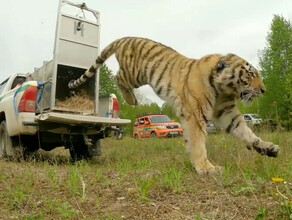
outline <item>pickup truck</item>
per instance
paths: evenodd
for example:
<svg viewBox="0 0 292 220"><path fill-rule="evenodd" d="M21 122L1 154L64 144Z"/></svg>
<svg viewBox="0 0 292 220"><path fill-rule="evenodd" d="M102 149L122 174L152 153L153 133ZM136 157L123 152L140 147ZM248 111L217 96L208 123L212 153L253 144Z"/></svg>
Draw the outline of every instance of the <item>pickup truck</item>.
<svg viewBox="0 0 292 220"><path fill-rule="evenodd" d="M46 94L38 88L39 81L27 81L27 76L24 74L16 74L3 81L0 85L0 158L7 156L18 158L29 154L39 149L50 150L62 146L69 148L72 160L87 159L93 156L99 156L101 153L100 139L108 137L112 131L117 132L117 126L128 124L129 120L116 118L119 113L119 104L114 94L112 94L108 97L99 97L100 104L99 113L102 117L91 114L85 114L82 112L74 112L74 109L52 110L41 110L42 97Z"/></svg>
<svg viewBox="0 0 292 220"><path fill-rule="evenodd" d="M75 4L65 0L61 0L58 13L53 60L44 62L42 66L27 74L14 74L0 84L0 158L7 156L14 157L26 156L40 148L48 151L58 147L63 146L68 149L73 160L87 159L100 155L100 139L107 137L112 131L116 131L120 127L130 123L130 120L118 118L119 105L115 96L105 97L99 97L99 73L82 86L74 91L70 90L67 85L70 80L80 77L92 63L99 51L99 12L87 7L85 3ZM67 14L62 10L64 6L78 7L83 13L84 17ZM85 19L86 12L93 14L94 21Z"/></svg>

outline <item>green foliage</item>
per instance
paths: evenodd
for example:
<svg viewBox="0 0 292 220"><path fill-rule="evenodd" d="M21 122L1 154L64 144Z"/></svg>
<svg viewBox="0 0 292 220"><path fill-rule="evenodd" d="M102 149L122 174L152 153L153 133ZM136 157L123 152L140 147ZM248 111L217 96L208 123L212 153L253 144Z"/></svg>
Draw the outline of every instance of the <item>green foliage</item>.
<svg viewBox="0 0 292 220"><path fill-rule="evenodd" d="M50 168L48 172L47 171L47 175L50 181L51 187L55 189L58 187L57 180L58 176L57 175L56 168L52 169L54 168Z"/></svg>
<svg viewBox="0 0 292 220"><path fill-rule="evenodd" d="M284 200L281 204L281 209L283 213L285 216L289 216L289 219L292 220L292 202L290 201L285 200L285 202Z"/></svg>
<svg viewBox="0 0 292 220"><path fill-rule="evenodd" d="M76 214L77 213L75 209L73 209L71 205L67 202L62 203L59 201L58 201L59 203L57 207L56 208L57 212L60 214L63 219L72 219Z"/></svg>
<svg viewBox="0 0 292 220"><path fill-rule="evenodd" d="M128 160L124 158L125 159L121 159L121 161L117 163L116 168L117 166L117 170L119 170L122 174L126 173L130 171L132 167L132 165L131 161Z"/></svg>
<svg viewBox="0 0 292 220"><path fill-rule="evenodd" d="M292 26L290 22L281 16L275 15L272 22L267 38L267 45L260 53L260 67L262 71L261 73L265 83L267 90L266 94L260 100L260 114L266 118L273 118L279 121L287 122L287 121L291 120L292 104L292 90L291 86L292 82Z"/></svg>
<svg viewBox="0 0 292 220"><path fill-rule="evenodd" d="M41 220L44 218L40 217L35 217L31 216L33 217L30 216L29 217L25 217L24 220Z"/></svg>
<svg viewBox="0 0 292 220"><path fill-rule="evenodd" d="M183 186L183 179L184 179L182 171L178 169L170 167L171 168L168 168L167 172L162 176L165 187L170 189L174 191L174 192L179 194L182 192Z"/></svg>
<svg viewBox="0 0 292 220"><path fill-rule="evenodd" d="M161 113L167 115L173 120L178 121L176 122L180 122L180 118L176 116L176 115L173 108L170 104L164 103L161 108Z"/></svg>
<svg viewBox="0 0 292 220"><path fill-rule="evenodd" d="M137 140L127 137L120 141L113 140L109 138L102 140L103 150L103 156L90 161L84 161L74 164L60 157L56 157L56 161L52 160L55 154L69 158L68 150L61 148L52 151L51 158L39 157L35 162L0 160L0 173L5 174L6 178L1 177L0 192L0 219L41 219L133 219L137 216L141 219L167 219L194 219L266 219L291 219L292 209L292 194L291 190L292 170L291 152L292 144L291 132L278 132L270 133L258 133L263 140L274 141L281 145L281 153L277 159L263 157L256 152L247 150L244 143L225 133L208 136L207 152L210 160L218 165L225 165L225 172L213 175L198 175L189 160L189 156L184 147L179 144L183 138ZM82 178L86 184L86 196L82 199ZM284 180L281 184L273 182L272 177L280 177ZM58 184L56 188L52 188L51 182ZM55 165L48 165L48 161L54 161ZM46 152L40 151L40 155Z"/></svg>
<svg viewBox="0 0 292 220"><path fill-rule="evenodd" d="M83 177L79 172L77 168L78 167L72 167L70 170L69 178L68 179L69 187L71 191L73 196L81 195L83 199L85 196L85 184L83 178Z"/></svg>
<svg viewBox="0 0 292 220"><path fill-rule="evenodd" d="M108 96L113 93L116 95L120 103L124 103L124 101L118 87L117 87L112 70L111 70L104 64L100 70L100 77L99 81L100 83L99 94L101 97L104 96Z"/></svg>
<svg viewBox="0 0 292 220"><path fill-rule="evenodd" d="M25 191L23 187L19 187L15 188L9 188L9 191L11 200L11 204L12 208L21 208L21 207L27 200L29 196Z"/></svg>
<svg viewBox="0 0 292 220"><path fill-rule="evenodd" d="M260 110L259 99L255 99L257 100L254 100L252 104L249 106L245 105L241 102L238 103L238 105L239 109L242 114L246 114L253 113L260 114Z"/></svg>
<svg viewBox="0 0 292 220"><path fill-rule="evenodd" d="M149 201L149 199L150 191L153 185L157 180L158 179L153 178L149 179L143 178L141 179L135 179L135 183L138 195L142 201Z"/></svg>
<svg viewBox="0 0 292 220"><path fill-rule="evenodd" d="M260 208L259 210L259 214L256 216L255 220L262 220L266 219L266 218L268 215L268 210L264 208Z"/></svg>

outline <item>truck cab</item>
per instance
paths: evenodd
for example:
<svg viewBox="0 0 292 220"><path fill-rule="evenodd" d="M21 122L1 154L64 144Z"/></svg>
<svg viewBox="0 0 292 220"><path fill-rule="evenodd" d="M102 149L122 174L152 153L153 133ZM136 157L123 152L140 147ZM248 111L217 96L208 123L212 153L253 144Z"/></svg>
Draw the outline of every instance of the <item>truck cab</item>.
<svg viewBox="0 0 292 220"><path fill-rule="evenodd" d="M3 93L4 94L9 91L13 89L18 85L21 84L26 81L26 74L23 74L19 73L12 77L10 77L3 81L0 85L0 95L1 97Z"/></svg>

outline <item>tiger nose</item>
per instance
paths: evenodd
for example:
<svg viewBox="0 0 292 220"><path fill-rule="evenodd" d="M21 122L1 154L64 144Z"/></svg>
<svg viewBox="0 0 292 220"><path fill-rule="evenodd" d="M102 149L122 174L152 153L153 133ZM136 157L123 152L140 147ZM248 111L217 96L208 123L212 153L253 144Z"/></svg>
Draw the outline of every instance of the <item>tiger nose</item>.
<svg viewBox="0 0 292 220"><path fill-rule="evenodd" d="M266 92L266 89L263 88L261 89L260 90L262 94Z"/></svg>

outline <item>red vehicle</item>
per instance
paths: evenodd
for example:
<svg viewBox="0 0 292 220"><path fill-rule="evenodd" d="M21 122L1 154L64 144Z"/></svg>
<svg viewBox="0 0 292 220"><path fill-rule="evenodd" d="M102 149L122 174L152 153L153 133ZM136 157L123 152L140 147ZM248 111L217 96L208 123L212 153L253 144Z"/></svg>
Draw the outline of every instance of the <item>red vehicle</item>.
<svg viewBox="0 0 292 220"><path fill-rule="evenodd" d="M133 137L136 138L141 138L160 137L173 137L182 136L183 132L183 130L180 123L172 121L167 115L153 114L149 114L137 118L135 122L134 130L133 133Z"/></svg>

